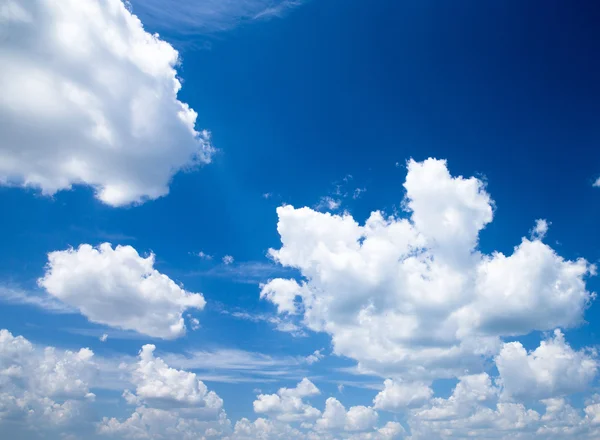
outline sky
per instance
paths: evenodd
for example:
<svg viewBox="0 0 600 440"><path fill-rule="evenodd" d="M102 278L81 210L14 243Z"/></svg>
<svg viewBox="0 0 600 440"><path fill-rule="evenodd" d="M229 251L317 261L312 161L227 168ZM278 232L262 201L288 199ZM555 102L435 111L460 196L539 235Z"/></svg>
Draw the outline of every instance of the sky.
<svg viewBox="0 0 600 440"><path fill-rule="evenodd" d="M600 437L599 335L600 179L599 9L591 2L521 1L211 0L62 0L0 1L0 434L15 439L302 440L596 439Z"/></svg>

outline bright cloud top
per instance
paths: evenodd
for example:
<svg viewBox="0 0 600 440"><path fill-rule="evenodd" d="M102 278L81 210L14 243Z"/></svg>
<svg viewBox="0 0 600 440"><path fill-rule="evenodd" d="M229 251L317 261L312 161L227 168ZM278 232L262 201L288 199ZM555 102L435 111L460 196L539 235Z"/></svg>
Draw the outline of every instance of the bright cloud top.
<svg viewBox="0 0 600 440"><path fill-rule="evenodd" d="M95 395L89 391L89 382L97 372L93 360L94 353L85 347L77 351L63 351L50 347L39 349L21 336L13 336L8 330L0 330L0 423L3 427L2 431L9 434L11 424L21 424L33 435L38 429L46 435L55 433L67 424L72 423L86 403L95 400Z"/></svg>
<svg viewBox="0 0 600 440"><path fill-rule="evenodd" d="M25 2L2 0L0 4L0 38L3 42L0 51L0 88L3 92L0 97L0 183L38 188L48 196L77 184L91 185L100 201L113 206L120 206L160 197L168 193L170 180L176 172L210 161L212 150L207 132L195 131L196 112L176 98L181 85L177 77L178 52L168 43L145 31L140 21L125 6L121 0L67 0L63 1L35 0Z"/></svg>
<svg viewBox="0 0 600 440"><path fill-rule="evenodd" d="M154 355L155 345L144 345L139 353L139 362L132 368L131 381L136 387L135 394L126 389L123 396L128 403L137 407L130 417L122 421L115 418L104 418L98 426L98 434L121 438L169 438L194 439L220 435L228 432L230 423L223 409L223 401L215 392L209 391L204 383L193 373L172 368L162 359Z"/></svg>
<svg viewBox="0 0 600 440"><path fill-rule="evenodd" d="M505 343L495 361L500 375L500 381L508 398L536 398L540 399L568 395L586 390L596 375L598 368L598 364L595 351L587 350L575 351L566 342L564 336L560 330L556 330L553 338L542 341L539 347L529 353L520 342Z"/></svg>
<svg viewBox="0 0 600 440"><path fill-rule="evenodd" d="M133 330L146 335L167 339L173 339L185 334L186 328L183 316L184 311L189 308L203 309L206 303L201 293L187 292L167 276L154 269L155 256L151 254L144 259L132 246L117 246L114 250L110 244L105 243L96 248L84 243L77 249L49 252L45 275L37 281L49 294L78 310L91 321L122 329Z"/></svg>
<svg viewBox="0 0 600 440"><path fill-rule="evenodd" d="M541 241L549 223L532 239L523 238L510 256L497 252L487 255L477 251L479 232L493 219L493 203L481 180L474 178L453 177L442 160L429 159L423 162L408 161L404 203L410 218L388 217L378 211L372 213L362 227L349 214L337 215L289 206L278 207L278 229L282 243L281 249L270 251L271 256L282 265L299 269L305 280L299 284L291 280L274 279L262 287L261 297L273 302L281 313L301 313L305 325L312 330L331 334L335 353L356 359L361 369L389 377L401 375L405 378L418 380L460 376L466 371L481 371L483 358L495 356L500 347L500 337L526 334L534 330L550 330L578 325L593 296L586 288L586 276L594 274L595 268L583 259L567 261Z"/></svg>

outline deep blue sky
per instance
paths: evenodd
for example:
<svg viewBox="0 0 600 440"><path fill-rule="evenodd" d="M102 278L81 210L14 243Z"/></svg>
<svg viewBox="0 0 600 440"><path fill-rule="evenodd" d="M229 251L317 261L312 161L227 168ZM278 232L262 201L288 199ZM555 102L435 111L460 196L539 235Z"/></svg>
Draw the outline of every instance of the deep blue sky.
<svg viewBox="0 0 600 440"><path fill-rule="evenodd" d="M552 222L547 240L564 258L600 261L600 189L591 185L600 174L600 39L598 29L600 10L595 2L523 1L411 1L313 0L279 18L249 22L223 32L182 38L175 28L166 29L139 10L140 18L148 30L157 31L181 52L183 88L178 96L198 112L198 127L210 130L215 147L219 150L212 163L195 172L177 174L168 196L134 208L116 209L100 204L89 189L79 188L50 198L16 188L0 188L0 276L8 284L34 290L36 278L42 275L47 252L85 243L131 244L142 253L155 252L159 269L192 291L202 291L210 305L199 316L203 328L180 341L156 342L160 349L237 347L252 351L303 356L330 344L324 334L298 338L272 331L268 324L239 321L218 313L219 307L264 312L273 308L258 300L258 278L247 284L236 277L203 273L216 265L189 254L201 250L217 257L232 254L237 262L263 262L268 248L279 246L275 208L283 203L312 207L348 175L354 176L346 189L367 188L363 197L343 203L360 222L373 210L400 208L407 159L445 158L453 175L484 176L496 205L495 219L481 234L481 249L510 253L539 217ZM82 328L90 326L82 316L47 314L27 306L1 305L1 325L40 343L77 347L86 344L99 353L120 351L134 354L139 350L140 340L115 340L110 348L87 336L49 333L48 328ZM229 416L251 415L252 384L240 386L248 393L237 401L237 385L206 382L224 398ZM566 332L573 347L598 344L600 308L596 301L586 314L586 327ZM373 391L358 390L345 397L346 406L372 399ZM331 359L331 366L352 365L349 360ZM530 346L538 346L538 336L523 339ZM590 290L600 290L597 278L589 281ZM258 274L265 282L271 273Z"/></svg>

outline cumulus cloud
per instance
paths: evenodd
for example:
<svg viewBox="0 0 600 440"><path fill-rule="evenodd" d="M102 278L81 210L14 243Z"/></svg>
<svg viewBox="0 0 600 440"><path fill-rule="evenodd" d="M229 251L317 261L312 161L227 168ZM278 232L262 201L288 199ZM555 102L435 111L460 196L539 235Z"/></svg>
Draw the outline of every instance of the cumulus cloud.
<svg viewBox="0 0 600 440"><path fill-rule="evenodd" d="M280 388L276 394L260 394L253 403L254 411L259 414L268 414L272 415L278 420L285 422L298 421L314 419L320 416L321 412L303 401L303 398L314 396L320 394L319 390L309 379L305 378L294 388Z"/></svg>
<svg viewBox="0 0 600 440"><path fill-rule="evenodd" d="M596 353L584 350L576 351L569 346L560 330L555 330L553 338L542 341L539 347L529 353L520 342L513 342L505 344L496 358L496 363L500 376L500 383L504 386L504 391L509 398L530 399L540 399L567 395L586 390L596 375L598 368Z"/></svg>
<svg viewBox="0 0 600 440"><path fill-rule="evenodd" d="M139 354L139 361L133 368L131 374L131 383L136 387L134 392L125 389L123 396L127 403L137 406L131 416L123 421L113 418L104 418L98 427L98 434L120 436L124 438L173 438L190 439L204 438L211 433L217 436L229 433L230 423L223 409L223 401L215 392L209 391L204 383L193 373L169 367L164 360L154 355L155 345L144 345Z"/></svg>
<svg viewBox="0 0 600 440"><path fill-rule="evenodd" d="M43 434L54 434L59 431L66 432L81 417L84 407L96 397L89 389L89 384L98 370L93 360L94 353L86 348L75 351L63 351L52 347L38 348L22 336L13 336L8 330L0 330L0 431L6 432L10 429L15 430L15 438L25 438Z"/></svg>
<svg viewBox="0 0 600 440"><path fill-rule="evenodd" d="M348 410L336 399L332 397L327 399L325 409L321 417L316 421L316 430L333 430L356 431L365 431L371 429L376 425L378 418L378 413L371 408L363 406L353 406Z"/></svg>
<svg viewBox="0 0 600 440"><path fill-rule="evenodd" d="M389 379L384 381L384 389L373 399L374 408L382 410L396 411L425 404L433 396L433 390L425 384L421 383L409 383L397 382Z"/></svg>
<svg viewBox="0 0 600 440"><path fill-rule="evenodd" d="M105 243L96 248L84 243L77 249L49 252L45 275L37 283L50 294L68 305L77 309L91 321L160 338L170 339L182 336L186 330L182 313L189 308L203 309L206 303L202 294L187 292L168 277L154 269L155 256L151 254L145 258L140 256L132 246L117 246L114 250L110 244Z"/></svg>
<svg viewBox="0 0 600 440"><path fill-rule="evenodd" d="M207 132L195 130L197 113L176 97L182 85L177 76L178 52L168 43L145 31L140 20L129 11L121 0L66 0L58 2L45 0L18 1L4 0L0 3L0 38L3 42L0 52L0 87L3 91L0 101L0 184L37 188L47 196L79 184L93 188L97 198L108 205L121 206L161 197L169 193L169 183L176 172L209 162L213 152Z"/></svg>
<svg viewBox="0 0 600 440"><path fill-rule="evenodd" d="M269 250L272 258L284 266L299 269L304 279L300 281L273 279L262 287L262 296L277 305L280 313L298 310L309 329L331 335L335 353L357 360L361 371L375 373L388 378L402 377L408 381L425 381L442 377L458 377L467 372L482 372L484 360L494 358L501 346L501 337L522 335L533 331L575 326L582 321L583 314L593 297L586 287L586 278L595 273L595 268L583 259L567 261L541 240L541 234L531 239L523 238L510 255L497 252L485 254L478 250L479 233L493 219L494 205L482 181L476 178L453 177L443 160L429 159L423 162L408 161L404 205L409 217L387 216L379 211L373 212L362 226L350 214L336 215L287 205L277 209L281 248ZM292 294L298 303L291 307Z"/></svg>

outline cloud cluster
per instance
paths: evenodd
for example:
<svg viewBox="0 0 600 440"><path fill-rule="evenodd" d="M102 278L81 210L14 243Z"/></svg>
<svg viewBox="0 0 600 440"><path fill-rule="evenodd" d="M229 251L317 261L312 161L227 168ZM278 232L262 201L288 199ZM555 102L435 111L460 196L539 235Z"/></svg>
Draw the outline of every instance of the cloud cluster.
<svg viewBox="0 0 600 440"><path fill-rule="evenodd" d="M184 311L189 308L203 309L206 303L201 294L187 292L168 277L154 269L155 256L151 254L145 258L140 256L132 246L118 246L113 249L110 244L105 243L96 248L84 243L77 249L49 252L45 275L37 283L50 294L66 304L78 310L91 321L160 338L171 339L185 334L186 328L183 316Z"/></svg>
<svg viewBox="0 0 600 440"><path fill-rule="evenodd" d="M597 355L595 351L585 350L575 351L566 343L563 333L559 330L555 330L553 338L542 341L539 347L528 353L520 342L505 343L495 360L500 376L500 382L503 386L506 397L520 399L541 399L568 395L586 390L596 375L598 368Z"/></svg>
<svg viewBox="0 0 600 440"><path fill-rule="evenodd" d="M136 387L135 392L124 390L123 397L128 403L137 407L130 417L123 421L113 418L104 418L98 428L98 434L125 438L166 438L197 439L206 436L221 436L229 432L230 423L223 409L223 401L215 392L209 391L204 383L193 373L169 367L163 359L154 356L155 345L144 345L139 354L139 361L132 370L131 381Z"/></svg>
<svg viewBox="0 0 600 440"><path fill-rule="evenodd" d="M89 402L95 400L95 395L90 391L89 384L98 371L93 360L94 353L86 348L76 351L63 351L50 347L40 349L21 336L13 336L8 330L0 330L0 420L1 430L7 434L14 430L20 434L14 437L27 436L34 438L42 434L64 432L75 423Z"/></svg>
<svg viewBox="0 0 600 440"><path fill-rule="evenodd" d="M586 289L586 277L596 269L583 259L567 261L541 240L547 229L547 223L537 222L537 234L531 239L524 238L509 256L498 252L484 254L478 250L478 234L493 219L493 203L481 179L451 176L445 161L430 159L423 162L408 161L404 204L409 218L387 217L381 212L373 212L362 226L350 214L336 215L287 205L277 209L282 247L269 253L280 265L298 269L302 275L302 281L274 279L262 287L261 297L274 303L281 314L300 313L305 326L314 331L331 334L335 354L354 358L362 371L375 373L385 377L402 377L409 381L425 381L443 377L449 378L482 371L483 361L496 355L501 347L500 337L523 335L535 330L550 330L577 325L594 295Z"/></svg>
<svg viewBox="0 0 600 440"><path fill-rule="evenodd" d="M145 31L139 19L130 12L121 0L66 0L58 2L43 0L20 1L3 0L0 6L0 63L3 67L0 72L0 133L0 184L38 188L48 196L80 184L92 187L98 199L109 205L120 206L160 197L168 193L170 180L177 171L209 162L213 151L208 133L195 131L196 112L176 98L181 86L175 69L179 61L178 52L168 43Z"/></svg>

